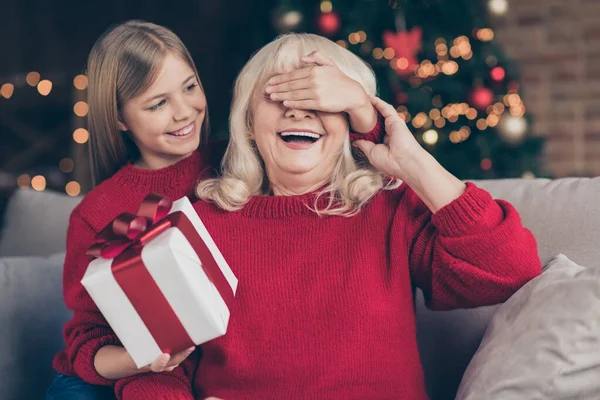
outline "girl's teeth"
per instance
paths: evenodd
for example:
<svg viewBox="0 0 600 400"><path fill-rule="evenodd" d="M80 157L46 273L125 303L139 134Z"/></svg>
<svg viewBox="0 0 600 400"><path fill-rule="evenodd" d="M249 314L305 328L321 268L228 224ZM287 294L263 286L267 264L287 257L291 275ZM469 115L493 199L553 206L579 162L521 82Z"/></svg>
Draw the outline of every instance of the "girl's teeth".
<svg viewBox="0 0 600 400"><path fill-rule="evenodd" d="M189 126L179 131L178 131L171 133L172 135L179 136L183 136L188 134L192 131L193 127L193 124L190 124Z"/></svg>

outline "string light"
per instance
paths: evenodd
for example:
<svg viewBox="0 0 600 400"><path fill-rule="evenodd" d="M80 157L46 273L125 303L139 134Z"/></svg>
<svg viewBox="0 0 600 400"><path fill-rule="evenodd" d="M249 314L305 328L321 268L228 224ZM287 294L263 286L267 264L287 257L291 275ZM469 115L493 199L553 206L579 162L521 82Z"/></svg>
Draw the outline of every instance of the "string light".
<svg viewBox="0 0 600 400"><path fill-rule="evenodd" d="M531 171L527 171L523 173L522 178L525 179L534 179L535 177L535 176Z"/></svg>
<svg viewBox="0 0 600 400"><path fill-rule="evenodd" d="M466 117L470 120L474 120L477 118L477 114L478 114L476 109L474 108L469 108L466 113Z"/></svg>
<svg viewBox="0 0 600 400"><path fill-rule="evenodd" d="M409 112L405 111L406 112L401 112L397 114L407 123L411 120L411 114Z"/></svg>
<svg viewBox="0 0 600 400"><path fill-rule="evenodd" d="M492 79L499 82L505 79L505 71L502 67L498 66L496 67L495 67L491 70L490 75Z"/></svg>
<svg viewBox="0 0 600 400"><path fill-rule="evenodd" d="M352 44L357 44L359 43L361 38L359 34L356 32L349 34L348 39L348 41Z"/></svg>
<svg viewBox="0 0 600 400"><path fill-rule="evenodd" d="M61 171L65 173L69 173L73 171L74 167L74 163L72 159L68 158L63 158L59 163L59 167Z"/></svg>
<svg viewBox="0 0 600 400"><path fill-rule="evenodd" d="M289 31L294 29L302 22L303 16L301 12L294 10L288 10L281 15L278 25L282 31Z"/></svg>
<svg viewBox="0 0 600 400"><path fill-rule="evenodd" d="M508 9L508 1L506 0L489 0L488 4L488 8L490 12L496 15L505 15Z"/></svg>
<svg viewBox="0 0 600 400"><path fill-rule="evenodd" d="M12 96L14 92L14 85L10 83L4 83L0 89L0 95L6 99L10 99Z"/></svg>
<svg viewBox="0 0 600 400"><path fill-rule="evenodd" d="M337 43L335 44L337 44L342 47L346 49L348 48L348 43L344 40L339 40L335 42Z"/></svg>
<svg viewBox="0 0 600 400"><path fill-rule="evenodd" d="M75 181L71 181L66 184L65 189L66 193L70 196L75 196L79 195L81 191L81 187L79 183Z"/></svg>
<svg viewBox="0 0 600 400"><path fill-rule="evenodd" d="M455 144L457 144L463 142L469 138L471 132L469 128L465 126L463 126L457 131L452 131L449 136L450 141Z"/></svg>
<svg viewBox="0 0 600 400"><path fill-rule="evenodd" d="M396 108L399 116L406 122L407 122L410 120L411 116L406 107L402 105Z"/></svg>
<svg viewBox="0 0 600 400"><path fill-rule="evenodd" d="M31 177L27 174L21 174L17 179L17 183L20 188L24 189L29 187L31 183Z"/></svg>
<svg viewBox="0 0 600 400"><path fill-rule="evenodd" d="M358 31L357 33L359 40L360 44L361 43L367 40L367 36L366 32L361 30L362 31Z"/></svg>
<svg viewBox="0 0 600 400"><path fill-rule="evenodd" d="M46 186L46 180L43 176L40 175L34 176L31 181L31 185L33 189L37 191L41 191L45 190Z"/></svg>
<svg viewBox="0 0 600 400"><path fill-rule="evenodd" d="M73 83L76 89L80 90L84 90L86 89L88 84L88 80L86 76L84 75L79 75L74 78Z"/></svg>
<svg viewBox="0 0 600 400"><path fill-rule="evenodd" d="M486 123L487 123L489 127L495 127L498 123L500 119L498 115L496 114L490 114L486 119Z"/></svg>
<svg viewBox="0 0 600 400"><path fill-rule="evenodd" d="M78 101L74 106L74 112L77 116L81 117L85 117L87 115L88 111L88 105L87 103L83 101Z"/></svg>
<svg viewBox="0 0 600 400"><path fill-rule="evenodd" d="M471 52L471 47L468 39L464 41L461 41L457 46L459 52L461 56L463 56Z"/></svg>
<svg viewBox="0 0 600 400"><path fill-rule="evenodd" d="M396 67L401 70L405 70L409 65L409 60L406 58L403 57L396 59Z"/></svg>
<svg viewBox="0 0 600 400"><path fill-rule="evenodd" d="M360 49L362 54L364 55L368 55L371 51L373 48L373 44L369 41L367 41L361 45Z"/></svg>
<svg viewBox="0 0 600 400"><path fill-rule="evenodd" d="M438 142L439 136L437 131L433 129L430 129L423 133L423 142L429 145L434 145Z"/></svg>
<svg viewBox="0 0 600 400"><path fill-rule="evenodd" d="M424 79L430 76L436 75L436 68L432 63L430 60L424 60L420 66L416 71L417 75L421 78Z"/></svg>
<svg viewBox="0 0 600 400"><path fill-rule="evenodd" d="M511 107L517 106L521 104L522 102L520 96L517 94L511 94L509 95L508 96L508 102Z"/></svg>
<svg viewBox="0 0 600 400"><path fill-rule="evenodd" d="M52 88L52 82L48 80L43 80L38 83L37 88L38 92L43 96L46 96L51 92Z"/></svg>
<svg viewBox="0 0 600 400"><path fill-rule="evenodd" d="M482 28L484 29L479 29L477 32L477 38L481 41L491 41L494 37L494 33L492 29L488 28Z"/></svg>
<svg viewBox="0 0 600 400"><path fill-rule="evenodd" d="M527 130L527 122L525 118L516 116L508 115L504 114L500 121L497 129L498 129L500 135L505 142L512 144L518 144L522 142L525 138Z"/></svg>
<svg viewBox="0 0 600 400"><path fill-rule="evenodd" d="M86 129L82 128L77 128L73 133L73 138L76 143L83 144L87 142L89 138L89 133Z"/></svg>
<svg viewBox="0 0 600 400"><path fill-rule="evenodd" d="M471 133L471 131L469 127L467 126L463 126L458 132L460 136L461 141L464 141L468 139Z"/></svg>
<svg viewBox="0 0 600 400"><path fill-rule="evenodd" d="M413 118L412 123L415 128L421 128L427 123L428 119L427 115L425 113L421 112L420 112Z"/></svg>
<svg viewBox="0 0 600 400"><path fill-rule="evenodd" d="M458 70L459 68L458 64L454 61L447 61L442 67L442 72L447 75L451 75L455 74Z"/></svg>
<svg viewBox="0 0 600 400"><path fill-rule="evenodd" d="M481 168L484 170L490 170L492 167L492 161L488 158L483 158L481 162Z"/></svg>
<svg viewBox="0 0 600 400"><path fill-rule="evenodd" d="M436 109L431 109L429 113L429 117L434 121L441 117L441 113L440 110Z"/></svg>
<svg viewBox="0 0 600 400"><path fill-rule="evenodd" d="M383 52L383 57L389 60L393 59L395 55L395 52L393 48L387 47Z"/></svg>
<svg viewBox="0 0 600 400"><path fill-rule="evenodd" d="M445 43L441 43L437 45L436 46L436 52L439 57L444 56L448 54L448 49L446 44Z"/></svg>
<svg viewBox="0 0 600 400"><path fill-rule="evenodd" d="M405 122L409 122L411 118L412 117L408 111L403 112L399 113L398 112L398 116Z"/></svg>
<svg viewBox="0 0 600 400"><path fill-rule="evenodd" d="M451 115L450 106L446 106L442 109L441 113L444 118L448 118Z"/></svg>
<svg viewBox="0 0 600 400"><path fill-rule="evenodd" d="M452 131L449 136L449 140L453 143L455 144L460 143L460 135L458 131Z"/></svg>
<svg viewBox="0 0 600 400"><path fill-rule="evenodd" d="M332 12L333 7L331 1L329 1L325 0L327 1L322 1L320 5L320 9L322 13L328 13Z"/></svg>
<svg viewBox="0 0 600 400"><path fill-rule="evenodd" d="M482 118L477 121L476 126L479 130L483 131L487 129L488 126L487 125L486 119L485 119Z"/></svg>
<svg viewBox="0 0 600 400"><path fill-rule="evenodd" d="M488 56L485 59L486 64L491 68L496 66L498 61L496 57L492 55Z"/></svg>
<svg viewBox="0 0 600 400"><path fill-rule="evenodd" d="M375 48L373 51L373 56L375 59L379 59L383 58L384 50L380 48Z"/></svg>
<svg viewBox="0 0 600 400"><path fill-rule="evenodd" d="M40 79L40 75L38 72L34 71L27 73L26 80L27 84L31 86L32 87L34 87L39 83Z"/></svg>
<svg viewBox="0 0 600 400"><path fill-rule="evenodd" d="M521 117L525 115L526 110L524 106L522 105L518 105L520 106L511 107L510 110L510 115L517 117Z"/></svg>
<svg viewBox="0 0 600 400"><path fill-rule="evenodd" d="M438 128L443 128L445 126L446 122L447 121L443 118L439 118L435 120L434 125Z"/></svg>

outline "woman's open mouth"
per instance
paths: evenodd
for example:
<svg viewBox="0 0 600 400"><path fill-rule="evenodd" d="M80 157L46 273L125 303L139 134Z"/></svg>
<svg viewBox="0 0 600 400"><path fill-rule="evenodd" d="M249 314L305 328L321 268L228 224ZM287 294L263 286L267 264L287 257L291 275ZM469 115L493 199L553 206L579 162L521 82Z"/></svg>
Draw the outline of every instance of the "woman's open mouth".
<svg viewBox="0 0 600 400"><path fill-rule="evenodd" d="M315 132L305 131L295 131L287 130L289 131L279 132L278 137L285 143L286 147L296 150L302 150L310 148L313 144L320 140L324 136Z"/></svg>

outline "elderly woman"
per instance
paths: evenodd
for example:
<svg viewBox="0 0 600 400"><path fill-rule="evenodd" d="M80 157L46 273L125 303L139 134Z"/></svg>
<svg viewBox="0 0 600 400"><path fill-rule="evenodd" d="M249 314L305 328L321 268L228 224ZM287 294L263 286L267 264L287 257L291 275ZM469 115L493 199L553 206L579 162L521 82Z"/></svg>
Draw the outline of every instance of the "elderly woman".
<svg viewBox="0 0 600 400"><path fill-rule="evenodd" d="M441 310L487 305L502 302L541 271L534 236L521 225L518 213L508 202L494 201L488 193L451 175L419 146L393 107L376 98L370 99L385 119L386 138L382 145L364 141L355 142L369 162L358 163L353 156L347 114L333 103L328 105L330 112L312 110L325 108L320 102L326 83L322 76L348 75L357 105L369 99L376 87L373 72L354 54L319 36L294 34L278 38L254 55L237 78L231 117L231 139L223 163L222 176L199 183L196 209L240 282L226 335L203 345L198 369L187 379L165 379L159 398L188 399L212 396L224 399L427 399L417 346L414 307L414 287L422 288L429 308ZM315 50L331 58L307 67L301 56ZM140 393L138 381L122 387L122 393Z"/></svg>

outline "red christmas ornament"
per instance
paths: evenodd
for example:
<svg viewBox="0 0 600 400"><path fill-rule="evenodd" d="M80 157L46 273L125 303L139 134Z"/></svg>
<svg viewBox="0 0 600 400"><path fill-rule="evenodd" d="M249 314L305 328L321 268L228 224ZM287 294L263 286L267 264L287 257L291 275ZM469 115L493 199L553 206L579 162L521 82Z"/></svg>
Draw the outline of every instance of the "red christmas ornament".
<svg viewBox="0 0 600 400"><path fill-rule="evenodd" d="M494 99L494 94L492 90L486 87L477 87L471 92L469 97L470 103L474 105L478 110L484 110L493 103Z"/></svg>
<svg viewBox="0 0 600 400"><path fill-rule="evenodd" d="M500 81L504 80L505 76L505 71L502 67L498 66L496 67L495 67L491 70L490 75L493 80L496 81L500 82Z"/></svg>
<svg viewBox="0 0 600 400"><path fill-rule="evenodd" d="M324 13L320 14L317 21L318 28L321 33L326 36L332 36L340 30L341 23L339 15L334 11L330 11L332 12Z"/></svg>
<svg viewBox="0 0 600 400"><path fill-rule="evenodd" d="M389 31L383 32L383 40L386 47L390 47L394 50L395 58L394 62L392 62L392 66L399 75L404 76L410 75L417 67L419 63L416 56L421 49L422 43L422 31L420 27L416 27L409 31L403 31L395 33Z"/></svg>
<svg viewBox="0 0 600 400"><path fill-rule="evenodd" d="M396 102L399 104L404 104L408 102L408 94L404 92L400 91L396 93Z"/></svg>

